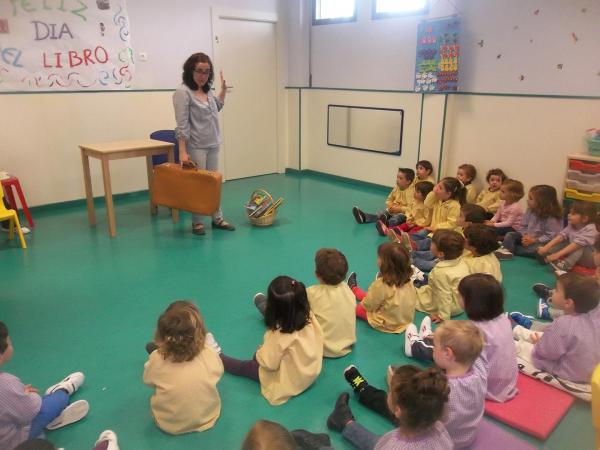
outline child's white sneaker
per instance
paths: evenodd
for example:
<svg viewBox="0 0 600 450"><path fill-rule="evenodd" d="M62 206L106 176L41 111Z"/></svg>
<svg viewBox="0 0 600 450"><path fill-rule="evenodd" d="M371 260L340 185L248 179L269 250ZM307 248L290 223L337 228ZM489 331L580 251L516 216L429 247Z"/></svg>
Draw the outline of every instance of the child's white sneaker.
<svg viewBox="0 0 600 450"><path fill-rule="evenodd" d="M66 391L70 395L77 391L84 382L86 378L82 372L76 372L69 375L57 384L51 386L46 390L45 394L48 395L53 393L61 389Z"/></svg>
<svg viewBox="0 0 600 450"><path fill-rule="evenodd" d="M433 334L431 317L429 316L425 316L420 325L419 334L420 338L423 339L432 334Z"/></svg>
<svg viewBox="0 0 600 450"><path fill-rule="evenodd" d="M117 436L112 430L104 430L100 435L98 439L95 444L96 446L105 441L109 442L105 450L120 450L118 445Z"/></svg>
<svg viewBox="0 0 600 450"><path fill-rule="evenodd" d="M209 332L205 334L205 344L214 349L218 354L222 354L222 349L216 341L213 334Z"/></svg>
<svg viewBox="0 0 600 450"><path fill-rule="evenodd" d="M417 281L415 280L422 282L425 280L424 273L418 268L414 265L410 265L413 270L413 275L411 276L411 280L413 281Z"/></svg>
<svg viewBox="0 0 600 450"><path fill-rule="evenodd" d="M68 405L62 412L62 413L46 426L47 430L52 430L57 429L78 421L85 417L89 410L89 403L85 400L78 400Z"/></svg>
<svg viewBox="0 0 600 450"><path fill-rule="evenodd" d="M412 358L412 344L420 339L419 333L417 328L415 324L411 323L406 329L405 334L405 355Z"/></svg>

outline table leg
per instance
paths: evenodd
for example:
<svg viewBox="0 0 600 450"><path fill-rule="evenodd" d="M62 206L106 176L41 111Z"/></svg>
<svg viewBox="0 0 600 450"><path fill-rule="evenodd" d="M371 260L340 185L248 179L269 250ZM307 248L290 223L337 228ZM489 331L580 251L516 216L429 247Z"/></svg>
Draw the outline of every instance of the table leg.
<svg viewBox="0 0 600 450"><path fill-rule="evenodd" d="M153 169L152 156L146 156L147 170L148 186L150 202L150 211L152 215L156 215L158 210L157 205L154 204L152 200L153 195Z"/></svg>
<svg viewBox="0 0 600 450"><path fill-rule="evenodd" d="M115 219L110 176L109 161L106 157L102 157L102 171L104 186L108 225L109 229L109 233L111 237L116 237L116 223Z"/></svg>
<svg viewBox="0 0 600 450"><path fill-rule="evenodd" d="M174 163L175 163L174 152L174 147L170 147L167 154L168 160L169 162ZM176 209L171 209L172 219L173 223L178 223L179 219L179 211Z"/></svg>
<svg viewBox="0 0 600 450"><path fill-rule="evenodd" d="M96 225L96 218L95 214L93 197L91 177L90 170L89 162L89 158L87 154L82 149L81 153L83 169L85 191L86 195L86 199L88 215L88 221L91 227Z"/></svg>

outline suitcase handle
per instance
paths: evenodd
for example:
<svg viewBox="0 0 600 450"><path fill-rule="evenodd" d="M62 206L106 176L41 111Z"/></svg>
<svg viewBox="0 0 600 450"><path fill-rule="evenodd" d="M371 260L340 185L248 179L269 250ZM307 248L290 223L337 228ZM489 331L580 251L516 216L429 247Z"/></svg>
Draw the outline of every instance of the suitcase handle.
<svg viewBox="0 0 600 450"><path fill-rule="evenodd" d="M187 170L198 170L198 166L194 161L190 160L186 161L182 161L182 169Z"/></svg>

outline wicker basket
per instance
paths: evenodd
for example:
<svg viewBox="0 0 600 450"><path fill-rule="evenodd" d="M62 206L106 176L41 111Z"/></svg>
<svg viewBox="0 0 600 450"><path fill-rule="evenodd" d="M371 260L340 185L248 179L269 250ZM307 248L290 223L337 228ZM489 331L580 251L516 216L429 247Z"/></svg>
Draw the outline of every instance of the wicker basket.
<svg viewBox="0 0 600 450"><path fill-rule="evenodd" d="M275 208L269 212L259 217L252 217L248 213L248 219L252 225L260 227L264 227L272 225L276 219L276 215L277 209ZM263 195L267 197L271 205L274 203L272 196L265 190L261 189L257 189L251 194L250 201L258 195Z"/></svg>

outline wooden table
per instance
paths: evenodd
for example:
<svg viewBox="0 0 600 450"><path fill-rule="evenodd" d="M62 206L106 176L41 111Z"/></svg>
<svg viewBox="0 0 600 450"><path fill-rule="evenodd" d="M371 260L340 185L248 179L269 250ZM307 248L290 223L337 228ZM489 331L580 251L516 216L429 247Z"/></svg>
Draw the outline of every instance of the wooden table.
<svg viewBox="0 0 600 450"><path fill-rule="evenodd" d="M158 208L152 202L153 167L152 156L166 153L170 162L174 162L174 144L151 139L132 140L80 145L87 204L89 225L95 226L96 222L89 162L90 157L101 159L109 234L112 238L116 236L116 225L112 195L109 161L112 160L139 157L146 157L146 162L150 200L150 208L151 214L156 214ZM173 223L178 221L178 210L172 210Z"/></svg>

